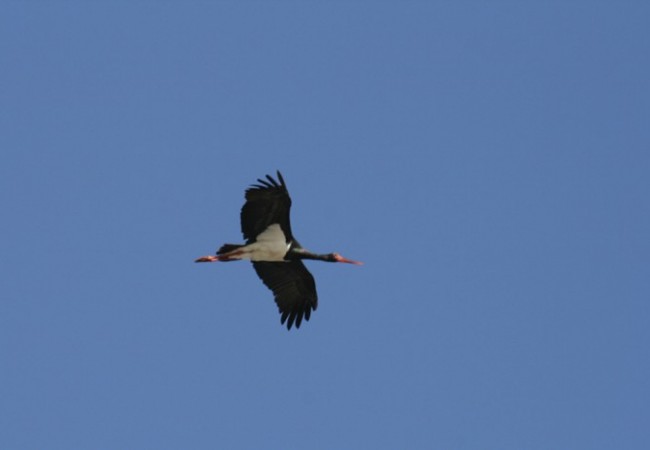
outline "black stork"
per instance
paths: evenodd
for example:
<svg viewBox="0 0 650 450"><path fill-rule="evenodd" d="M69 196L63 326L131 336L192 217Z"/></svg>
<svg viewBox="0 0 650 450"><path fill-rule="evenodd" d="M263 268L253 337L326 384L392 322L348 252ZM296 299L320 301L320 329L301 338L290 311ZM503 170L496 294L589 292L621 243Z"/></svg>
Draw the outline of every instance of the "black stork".
<svg viewBox="0 0 650 450"><path fill-rule="evenodd" d="M267 174L266 180L260 179L245 192L246 201L240 213L241 228L246 244L225 244L217 250L216 254L198 258L194 262L226 262L238 260L251 260L257 274L264 284L272 291L281 316L281 322L289 329L294 325L299 328L303 319L310 320L311 311L317 309L317 293L314 279L301 260L305 259L361 265L363 263L344 258L337 253L319 254L313 253L303 248L293 236L290 224L290 214L291 200L282 174L277 170L277 181Z"/></svg>

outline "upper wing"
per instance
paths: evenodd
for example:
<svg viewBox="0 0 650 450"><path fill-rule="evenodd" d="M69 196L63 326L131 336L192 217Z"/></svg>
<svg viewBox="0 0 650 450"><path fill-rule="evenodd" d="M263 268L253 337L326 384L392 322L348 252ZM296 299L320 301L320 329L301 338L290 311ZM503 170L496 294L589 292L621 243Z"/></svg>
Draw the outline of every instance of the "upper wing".
<svg viewBox="0 0 650 450"><path fill-rule="evenodd" d="M312 311L317 309L317 296L314 278L300 260L283 262L252 262L255 270L260 278L267 287L272 290L281 315L281 324L286 323L289 330L295 322L296 329L300 327L303 318L308 321Z"/></svg>
<svg viewBox="0 0 650 450"><path fill-rule="evenodd" d="M292 240L292 236L290 224L290 213L291 201L283 178L278 170L277 175L279 182L274 179L269 175L266 176L267 180L258 179L259 184L252 185L245 193L246 202L242 208L240 217L241 221L241 227L244 238L248 241L253 240L270 225L275 223L279 224L288 243Z"/></svg>

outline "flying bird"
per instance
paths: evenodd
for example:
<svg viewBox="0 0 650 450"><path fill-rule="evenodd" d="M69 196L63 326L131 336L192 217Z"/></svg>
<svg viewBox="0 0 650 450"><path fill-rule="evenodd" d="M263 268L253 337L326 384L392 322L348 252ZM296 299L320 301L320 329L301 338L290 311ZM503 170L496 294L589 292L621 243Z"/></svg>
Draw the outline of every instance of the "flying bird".
<svg viewBox="0 0 650 450"><path fill-rule="evenodd" d="M257 274L264 284L272 291L281 316L281 324L286 324L288 330L294 325L299 328L303 319L309 321L312 311L317 310L318 300L314 279L301 260L314 260L361 265L363 263L345 258L337 253L320 254L312 253L301 246L292 234L290 222L291 199L281 173L277 170L277 181L268 174L265 179L257 179L258 184L251 185L245 192L246 201L240 213L241 229L246 244L225 244L218 249L216 254L198 258L194 262L228 262L238 260L250 260Z"/></svg>

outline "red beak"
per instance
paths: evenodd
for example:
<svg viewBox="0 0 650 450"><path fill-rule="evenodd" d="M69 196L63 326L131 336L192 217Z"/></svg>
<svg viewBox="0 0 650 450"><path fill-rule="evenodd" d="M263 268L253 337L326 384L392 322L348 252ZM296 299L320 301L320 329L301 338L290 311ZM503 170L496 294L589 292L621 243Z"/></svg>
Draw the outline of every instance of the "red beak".
<svg viewBox="0 0 650 450"><path fill-rule="evenodd" d="M342 256L337 254L335 257L335 258L337 262L346 263L357 265L363 265L363 262L352 260L345 258Z"/></svg>

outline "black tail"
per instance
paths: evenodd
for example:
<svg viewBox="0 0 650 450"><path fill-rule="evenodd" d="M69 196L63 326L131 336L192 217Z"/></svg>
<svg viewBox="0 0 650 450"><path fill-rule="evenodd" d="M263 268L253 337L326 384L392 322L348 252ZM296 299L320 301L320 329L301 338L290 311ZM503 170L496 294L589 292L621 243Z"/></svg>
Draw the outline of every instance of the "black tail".
<svg viewBox="0 0 650 450"><path fill-rule="evenodd" d="M225 244L219 248L216 253L217 255L221 255L230 252L239 248L243 247L245 245L231 244Z"/></svg>

